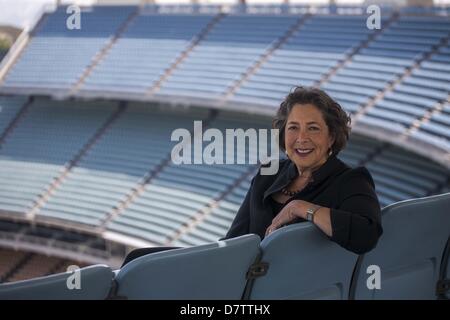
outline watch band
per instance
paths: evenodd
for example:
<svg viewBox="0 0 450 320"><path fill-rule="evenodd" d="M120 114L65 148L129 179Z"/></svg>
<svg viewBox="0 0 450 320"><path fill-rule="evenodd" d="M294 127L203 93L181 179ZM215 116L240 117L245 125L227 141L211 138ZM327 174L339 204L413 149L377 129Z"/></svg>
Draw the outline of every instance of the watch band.
<svg viewBox="0 0 450 320"><path fill-rule="evenodd" d="M314 222L314 215L316 212L318 210L322 207L318 205L315 205L315 206L308 208L306 212L306 219L309 221Z"/></svg>

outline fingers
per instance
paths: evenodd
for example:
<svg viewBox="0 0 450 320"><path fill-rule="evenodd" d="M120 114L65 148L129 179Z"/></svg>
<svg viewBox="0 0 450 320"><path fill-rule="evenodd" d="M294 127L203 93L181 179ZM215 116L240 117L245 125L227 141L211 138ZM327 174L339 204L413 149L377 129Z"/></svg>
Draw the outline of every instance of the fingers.
<svg viewBox="0 0 450 320"><path fill-rule="evenodd" d="M266 230L265 236L269 235L271 233L277 229L274 225L270 225Z"/></svg>
<svg viewBox="0 0 450 320"><path fill-rule="evenodd" d="M291 205L292 202L289 204L278 213L276 217L272 220L272 224L274 224L278 226L286 224L295 219L295 215L293 211L293 205Z"/></svg>
<svg viewBox="0 0 450 320"><path fill-rule="evenodd" d="M272 221L271 225L266 229L266 236L268 235L277 229L287 224L292 221L296 218L296 216L294 212L294 206L300 204L300 202L292 201L287 206L282 209Z"/></svg>
<svg viewBox="0 0 450 320"><path fill-rule="evenodd" d="M284 219L285 221L286 219L286 215L285 211L281 211L272 221L272 225L278 225L282 223Z"/></svg>
<svg viewBox="0 0 450 320"><path fill-rule="evenodd" d="M293 219L289 219L289 212L285 212L281 213L281 211L272 221L272 225L279 226L283 225L289 222Z"/></svg>

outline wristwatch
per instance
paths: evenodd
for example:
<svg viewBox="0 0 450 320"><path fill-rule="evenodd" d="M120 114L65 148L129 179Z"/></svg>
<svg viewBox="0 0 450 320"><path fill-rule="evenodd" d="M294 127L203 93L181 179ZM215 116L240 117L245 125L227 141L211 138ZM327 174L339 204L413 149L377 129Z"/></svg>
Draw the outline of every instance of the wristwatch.
<svg viewBox="0 0 450 320"><path fill-rule="evenodd" d="M306 214L306 219L309 221L314 222L314 214L315 214L317 210L321 208L321 206L316 205L312 207L307 209Z"/></svg>

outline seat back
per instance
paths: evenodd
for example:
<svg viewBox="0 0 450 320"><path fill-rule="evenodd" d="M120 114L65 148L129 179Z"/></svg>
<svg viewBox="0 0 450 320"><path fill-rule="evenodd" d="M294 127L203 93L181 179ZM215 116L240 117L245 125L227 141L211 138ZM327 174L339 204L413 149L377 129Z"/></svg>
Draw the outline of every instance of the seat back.
<svg viewBox="0 0 450 320"><path fill-rule="evenodd" d="M248 298L253 299L347 299L353 268L356 262L357 255L346 250L330 240L315 226L308 222L289 225L275 231L261 242L262 258L261 262L268 264L267 274L257 278L250 285Z"/></svg>
<svg viewBox="0 0 450 320"><path fill-rule="evenodd" d="M0 300L101 300L107 297L111 288L113 279L113 272L107 265L93 265L78 270L74 272L61 273L32 279L2 284L0 286ZM79 282L75 278L79 276ZM77 284L79 284L79 289L77 288Z"/></svg>
<svg viewBox="0 0 450 320"><path fill-rule="evenodd" d="M441 260L450 232L450 193L440 195L403 201L383 208L382 213L384 233L375 249L361 257L357 263L351 289L351 298L358 299L436 299L436 284L438 279ZM369 289L368 279L371 275L367 273L368 267L374 265L380 268L381 289Z"/></svg>
<svg viewBox="0 0 450 320"><path fill-rule="evenodd" d="M177 249L153 253L138 258L125 265L118 273L115 279L117 287L117 297L132 299L182 299L186 300L193 299L240 299L246 283L246 274L249 267L258 256L260 240L259 236L251 234L210 244L187 248Z"/></svg>

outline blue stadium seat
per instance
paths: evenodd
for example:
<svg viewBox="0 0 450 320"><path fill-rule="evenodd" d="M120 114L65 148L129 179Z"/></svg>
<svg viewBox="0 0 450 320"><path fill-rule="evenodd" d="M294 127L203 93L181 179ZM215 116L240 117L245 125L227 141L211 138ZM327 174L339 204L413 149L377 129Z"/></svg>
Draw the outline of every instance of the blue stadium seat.
<svg viewBox="0 0 450 320"><path fill-rule="evenodd" d="M33 279L3 284L0 285L0 300L101 300L107 298L113 282L113 273L109 266L103 265L95 265L82 268L74 273L61 273ZM81 289L69 289L67 284L73 281L68 277L75 276L79 271Z"/></svg>
<svg viewBox="0 0 450 320"><path fill-rule="evenodd" d="M331 241L316 227L309 223L300 223L287 226L276 231L261 242L262 257L261 261L268 264L267 274L255 279L253 284L249 282L248 298L253 299L347 299L354 265L358 256L346 250Z"/></svg>
<svg viewBox="0 0 450 320"><path fill-rule="evenodd" d="M403 201L384 208L383 213L383 221L384 233L377 246L374 250L360 257L357 264L350 292L350 297L356 299L436 299L436 284L438 279L439 267L446 243L450 233L450 215L448 209L450 205L450 193L440 195ZM380 266L381 273L381 288L369 290L366 285L368 275L365 270L372 265Z"/></svg>
<svg viewBox="0 0 450 320"><path fill-rule="evenodd" d="M133 260L120 270L115 278L117 285L117 297L131 299L203 299L207 300L224 299L240 299L244 290L246 279L246 273L249 267L255 260L258 254L260 241L259 237L255 235L246 235L236 238L195 247L170 250L146 255Z"/></svg>

